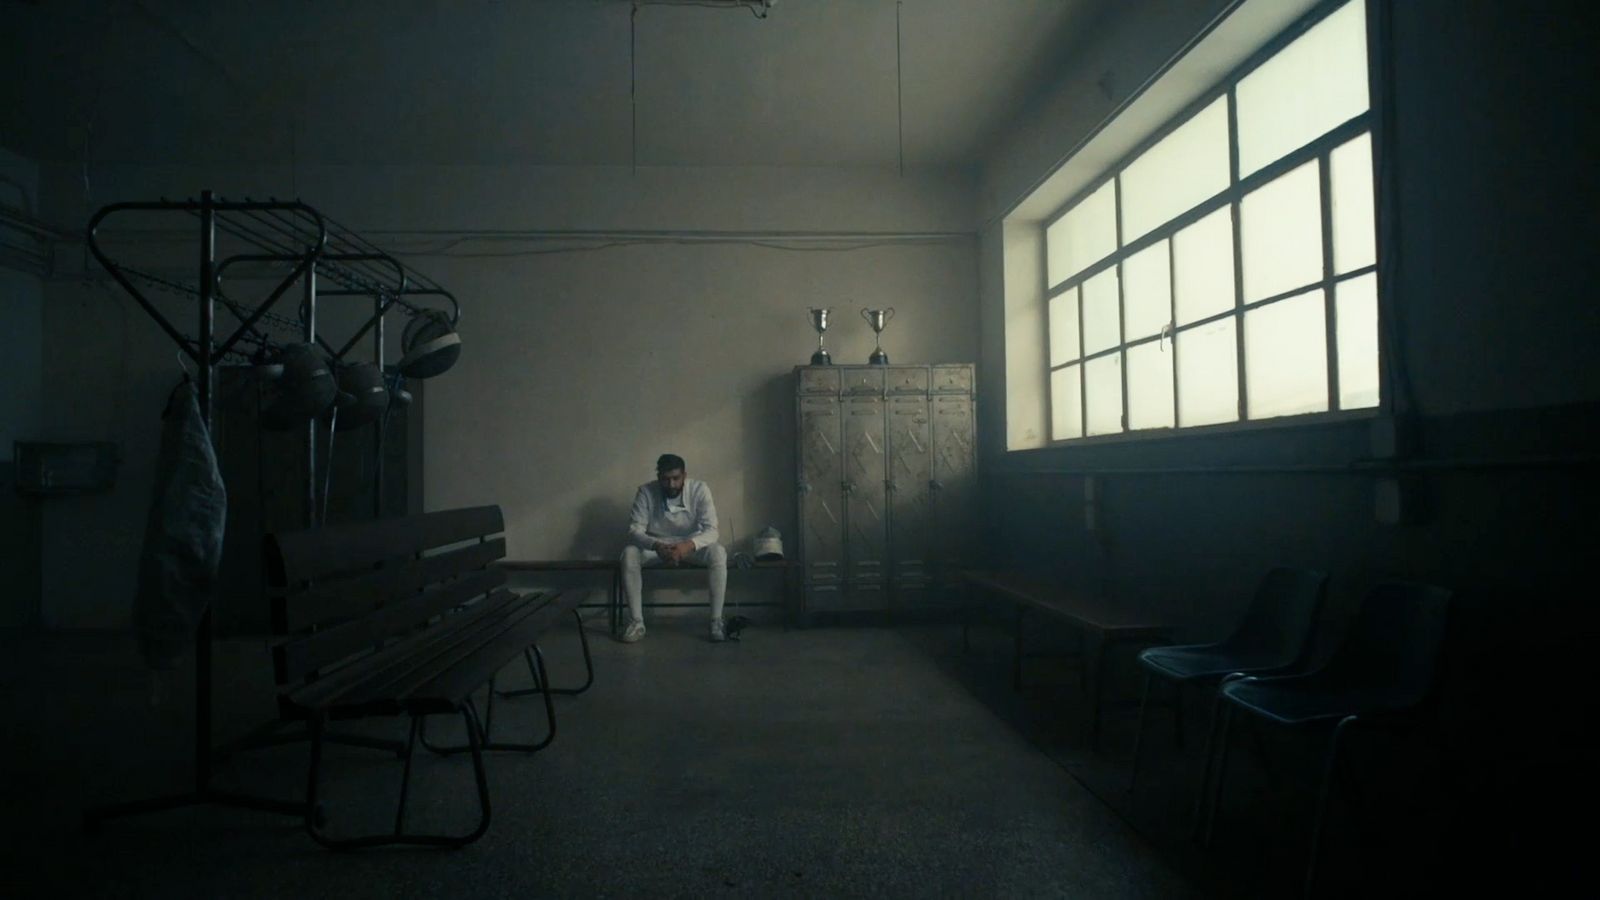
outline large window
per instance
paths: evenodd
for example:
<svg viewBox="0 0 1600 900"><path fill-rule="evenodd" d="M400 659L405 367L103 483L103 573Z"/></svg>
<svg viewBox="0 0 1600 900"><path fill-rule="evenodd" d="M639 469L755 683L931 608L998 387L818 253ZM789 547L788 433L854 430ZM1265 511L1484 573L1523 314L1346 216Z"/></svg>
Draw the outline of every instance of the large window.
<svg viewBox="0 0 1600 900"><path fill-rule="evenodd" d="M1364 0L1351 0L1271 48L1219 87L1218 93L1155 133L1143 147L1063 208L1045 227L1050 437L1056 441L1150 429L1167 429L1372 407L1379 401L1378 328L1373 163Z"/></svg>

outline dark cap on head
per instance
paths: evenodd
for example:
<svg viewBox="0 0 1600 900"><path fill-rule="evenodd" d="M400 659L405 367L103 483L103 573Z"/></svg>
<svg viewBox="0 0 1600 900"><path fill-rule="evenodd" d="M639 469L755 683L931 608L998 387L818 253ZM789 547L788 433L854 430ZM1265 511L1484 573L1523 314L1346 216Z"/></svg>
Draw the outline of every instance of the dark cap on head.
<svg viewBox="0 0 1600 900"><path fill-rule="evenodd" d="M683 458L675 454L669 453L665 453L658 457L656 465L656 470L658 473L676 470L686 470L686 466Z"/></svg>

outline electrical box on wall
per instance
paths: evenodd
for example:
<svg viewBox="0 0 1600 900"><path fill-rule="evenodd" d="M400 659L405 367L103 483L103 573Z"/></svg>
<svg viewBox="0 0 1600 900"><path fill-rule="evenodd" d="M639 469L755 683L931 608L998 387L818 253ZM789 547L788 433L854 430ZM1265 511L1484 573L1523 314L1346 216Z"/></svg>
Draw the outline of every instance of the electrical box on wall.
<svg viewBox="0 0 1600 900"><path fill-rule="evenodd" d="M40 496L59 496L109 490L114 484L119 455L117 443L109 442L56 443L19 441L14 443L14 456L16 467L16 488L18 493Z"/></svg>

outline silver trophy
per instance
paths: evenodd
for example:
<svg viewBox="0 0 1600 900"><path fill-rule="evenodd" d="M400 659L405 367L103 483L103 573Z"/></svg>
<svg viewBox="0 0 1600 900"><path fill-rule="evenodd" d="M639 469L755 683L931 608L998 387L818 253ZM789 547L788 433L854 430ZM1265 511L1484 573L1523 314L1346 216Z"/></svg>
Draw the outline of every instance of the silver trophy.
<svg viewBox="0 0 1600 900"><path fill-rule="evenodd" d="M813 327L818 335L818 347L811 357L811 365L831 365L831 356L823 345L823 335L827 328L830 308L809 308L809 318Z"/></svg>
<svg viewBox="0 0 1600 900"><path fill-rule="evenodd" d="M889 365L889 360L888 356L881 347L881 333L894 315L894 307L882 309L862 309L861 314L875 333L875 340L877 344L873 352L869 357L868 364L879 365Z"/></svg>

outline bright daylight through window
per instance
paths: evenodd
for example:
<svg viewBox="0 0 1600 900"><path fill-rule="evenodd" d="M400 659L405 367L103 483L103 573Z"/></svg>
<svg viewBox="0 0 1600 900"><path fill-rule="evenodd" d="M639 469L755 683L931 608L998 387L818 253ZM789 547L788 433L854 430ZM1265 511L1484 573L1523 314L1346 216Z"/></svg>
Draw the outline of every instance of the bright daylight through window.
<svg viewBox="0 0 1600 900"><path fill-rule="evenodd" d="M1229 80L1206 102L1161 130L1124 164L1100 178L1049 222L1045 234L1050 431L1052 441L1149 429L1176 428L1372 407L1380 400L1373 163L1364 0L1350 0Z"/></svg>

